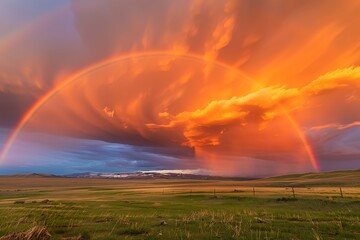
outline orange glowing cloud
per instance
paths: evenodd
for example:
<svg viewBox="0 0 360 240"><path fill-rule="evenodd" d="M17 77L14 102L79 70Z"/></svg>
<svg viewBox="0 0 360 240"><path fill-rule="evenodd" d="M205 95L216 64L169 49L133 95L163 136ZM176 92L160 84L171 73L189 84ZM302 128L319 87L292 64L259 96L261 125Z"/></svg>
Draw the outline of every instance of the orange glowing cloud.
<svg viewBox="0 0 360 240"><path fill-rule="evenodd" d="M360 88L360 67L355 67L353 66L348 68L342 69L338 69L334 71L322 75L305 87L304 86L303 91L307 91L310 94L320 94L323 92L335 89L348 87L352 86L355 88Z"/></svg>
<svg viewBox="0 0 360 240"><path fill-rule="evenodd" d="M211 101L205 108L196 110L192 112L182 112L170 118L171 120L168 124L159 126L152 124L146 125L152 128L156 128L160 127L167 128L174 128L184 125L184 135L187 140L184 144L193 147L199 147L211 145L220 145L219 137L223 134L225 129L232 125L236 125L244 127L250 123L255 123L259 124L259 130L264 127L264 123L279 115L279 112L283 112L282 105L286 104L288 108L294 108L298 104L295 98L298 94L297 89L288 89L271 87L269 88L264 88L256 92L240 97L233 97L227 100L221 100Z"/></svg>
<svg viewBox="0 0 360 240"><path fill-rule="evenodd" d="M329 88L323 81L336 81L332 89L338 89L348 85L349 75L328 73L324 76L341 76L341 78L320 77L304 87L299 89L274 86L261 89L258 84L243 77L240 73L235 77L232 69L206 60L200 61L195 57L161 54L153 54L138 58L131 57L121 61L111 61L102 68L95 67L96 71L91 70L70 82L53 97L48 99L42 107L31 118L27 125L28 130L43 131L74 136L141 145L181 146L194 148L199 158L232 158L236 156L251 157L274 160L282 159L284 155L294 154L303 159L308 154L307 146L301 146L304 140L287 116L288 112L301 110L306 100ZM229 91L216 91L224 86L224 82L218 80L227 78L227 84L234 87ZM212 70L210 75L204 71L210 64ZM194 91L201 93L201 97L193 98ZM199 83L200 78L206 85ZM228 76L234 76L231 82ZM354 80L357 77L350 74ZM345 70L337 72L350 72ZM220 168L218 163L215 168ZM239 138L234 140L235 135Z"/></svg>

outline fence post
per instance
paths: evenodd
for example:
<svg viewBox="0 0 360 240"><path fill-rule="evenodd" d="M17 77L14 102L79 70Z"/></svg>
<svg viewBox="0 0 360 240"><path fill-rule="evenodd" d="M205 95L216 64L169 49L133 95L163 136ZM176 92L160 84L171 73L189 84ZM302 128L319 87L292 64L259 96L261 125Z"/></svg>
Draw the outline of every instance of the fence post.
<svg viewBox="0 0 360 240"><path fill-rule="evenodd" d="M216 197L216 194L215 187L213 193L214 197Z"/></svg>
<svg viewBox="0 0 360 240"><path fill-rule="evenodd" d="M255 197L255 188L253 186L253 197Z"/></svg>
<svg viewBox="0 0 360 240"><path fill-rule="evenodd" d="M295 193L294 187L292 187L293 198L296 198Z"/></svg>
<svg viewBox="0 0 360 240"><path fill-rule="evenodd" d="M343 194L341 186L340 188L340 192L341 198L343 198Z"/></svg>

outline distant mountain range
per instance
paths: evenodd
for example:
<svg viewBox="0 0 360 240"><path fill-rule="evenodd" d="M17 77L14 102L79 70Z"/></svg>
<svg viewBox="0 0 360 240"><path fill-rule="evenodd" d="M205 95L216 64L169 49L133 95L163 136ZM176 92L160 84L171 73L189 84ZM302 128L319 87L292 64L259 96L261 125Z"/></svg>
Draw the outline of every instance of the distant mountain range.
<svg viewBox="0 0 360 240"><path fill-rule="evenodd" d="M194 173L174 171L166 172L166 170L155 171L153 172L149 171L130 173L97 173L89 172L72 174L60 176L49 174L40 174L36 173L30 174L2 175L0 178L4 178L8 177L15 178L76 178L99 179L122 179L126 180L139 179L147 180L156 179L175 179L204 180L231 180L242 181L241 185L269 187L287 187L291 186L298 187L329 186L337 186L360 187L360 169L358 170L351 170L326 172L310 173L296 174L277 176L266 178L254 178L232 177L226 177L206 175L201 173Z"/></svg>
<svg viewBox="0 0 360 240"><path fill-rule="evenodd" d="M168 172L170 173L162 172L154 172L148 171L146 172L124 173L95 173L89 172L81 173L77 173L65 175L62 177L79 178L96 178L119 179L189 179L210 180L251 180L255 178L230 177L213 176L205 175L194 174L184 173L178 173Z"/></svg>
<svg viewBox="0 0 360 240"><path fill-rule="evenodd" d="M205 180L234 180L241 181L245 185L249 184L253 186L268 186L274 187L295 186L299 187L320 186L360 186L360 170L347 170L343 171L336 171L312 173L294 174L270 177L268 178L255 178L233 177L225 177L185 172L185 173L174 172L158 171L151 172L151 171L131 173L83 173L67 175L64 177L87 178L96 178L129 179L182 179Z"/></svg>

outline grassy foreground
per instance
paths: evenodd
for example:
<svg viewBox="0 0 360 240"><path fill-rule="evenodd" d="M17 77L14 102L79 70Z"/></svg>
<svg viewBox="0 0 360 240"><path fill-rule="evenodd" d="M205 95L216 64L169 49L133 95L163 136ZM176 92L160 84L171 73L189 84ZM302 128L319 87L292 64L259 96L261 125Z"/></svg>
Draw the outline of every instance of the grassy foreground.
<svg viewBox="0 0 360 240"><path fill-rule="evenodd" d="M360 239L360 188L355 184L342 188L343 197L341 197L339 186L328 186L294 187L295 200L290 186L269 187L273 181L278 183L278 178L265 180L247 181L158 180L129 180L83 179L28 177L0 177L0 239L10 239L9 234L24 232L35 226L45 227L52 239ZM281 177L280 180L291 186L291 182Z"/></svg>

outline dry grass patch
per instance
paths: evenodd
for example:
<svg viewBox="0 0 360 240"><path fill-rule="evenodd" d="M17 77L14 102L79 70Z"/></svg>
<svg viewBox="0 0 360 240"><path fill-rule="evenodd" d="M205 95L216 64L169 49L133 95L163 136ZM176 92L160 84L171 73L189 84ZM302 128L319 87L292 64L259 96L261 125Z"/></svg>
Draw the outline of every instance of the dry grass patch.
<svg viewBox="0 0 360 240"><path fill-rule="evenodd" d="M50 234L45 227L40 226L36 226L24 232L10 234L2 237L0 237L0 240L46 240L50 239L51 235Z"/></svg>

